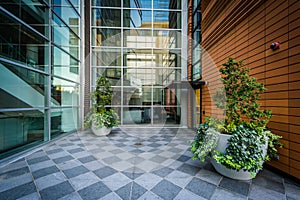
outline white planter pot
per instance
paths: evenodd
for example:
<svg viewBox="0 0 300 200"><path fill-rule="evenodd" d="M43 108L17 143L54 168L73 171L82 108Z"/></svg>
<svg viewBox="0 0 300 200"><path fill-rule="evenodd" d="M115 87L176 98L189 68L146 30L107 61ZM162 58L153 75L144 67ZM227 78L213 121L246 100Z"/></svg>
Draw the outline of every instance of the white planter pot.
<svg viewBox="0 0 300 200"><path fill-rule="evenodd" d="M113 129L104 127L100 128L95 128L93 122L91 128L93 133L97 136L104 136L108 135L111 131Z"/></svg>
<svg viewBox="0 0 300 200"><path fill-rule="evenodd" d="M247 171L241 170L239 171L227 168L221 164L216 161L215 159L211 158L211 162L216 171L222 175L223 175L232 179L239 180L251 180L252 178L249 172ZM227 143L228 139L230 139L231 135L223 134L219 133L219 139L218 143L216 147L216 150L220 151L221 153L225 153L226 148L228 144ZM267 152L267 141L266 144L264 147L263 152L263 156L265 156ZM263 164L263 162L260 163Z"/></svg>

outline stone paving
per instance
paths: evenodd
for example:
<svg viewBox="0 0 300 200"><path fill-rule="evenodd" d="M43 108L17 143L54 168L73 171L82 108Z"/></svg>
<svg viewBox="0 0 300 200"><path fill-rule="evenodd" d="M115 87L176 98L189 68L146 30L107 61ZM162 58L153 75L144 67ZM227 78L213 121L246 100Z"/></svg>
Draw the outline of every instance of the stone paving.
<svg viewBox="0 0 300 200"><path fill-rule="evenodd" d="M40 150L28 156L6 166L0 168L0 199L46 199L68 199L73 200L88 199L106 199L110 200L119 199L185 199L190 200L201 199L236 199L293 200L300 199L300 184L282 176L265 169L252 181L236 181L222 176L215 172L209 161L203 162L190 160L192 156L189 152L189 145L195 134L192 130L187 129L165 128L161 129L155 128L119 128L113 130L109 136L103 137L97 137L89 132L80 132L68 135L46 145Z"/></svg>

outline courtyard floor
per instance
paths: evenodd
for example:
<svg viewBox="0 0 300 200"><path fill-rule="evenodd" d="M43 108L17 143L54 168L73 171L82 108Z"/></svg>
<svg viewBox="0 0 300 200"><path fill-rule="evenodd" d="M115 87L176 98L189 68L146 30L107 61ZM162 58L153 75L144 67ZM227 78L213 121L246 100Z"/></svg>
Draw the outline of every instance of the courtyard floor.
<svg viewBox="0 0 300 200"><path fill-rule="evenodd" d="M68 199L72 200L89 199L106 199L110 200L121 199L185 199L189 200L198 199L213 199L230 200L237 199L292 200L300 199L300 183L265 169L260 172L256 178L251 181L237 181L221 176L216 172L208 161L204 163L191 160L192 155L189 151L189 145L195 134L192 130L187 129L165 128L161 129L155 128L117 128L108 137L97 137L89 132L80 132L71 134L54 141L46 145L41 149L22 159L0 168L0 199L44 199Z"/></svg>

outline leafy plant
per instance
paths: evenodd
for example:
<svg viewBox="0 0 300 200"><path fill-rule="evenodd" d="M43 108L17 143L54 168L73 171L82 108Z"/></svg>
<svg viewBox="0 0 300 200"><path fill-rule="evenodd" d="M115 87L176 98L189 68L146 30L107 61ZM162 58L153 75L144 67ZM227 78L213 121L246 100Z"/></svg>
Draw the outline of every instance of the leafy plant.
<svg viewBox="0 0 300 200"><path fill-rule="evenodd" d="M84 123L84 128L86 129L91 127L92 123L96 128L100 128L104 126L107 128L111 128L118 125L118 116L116 112L112 109L105 106L111 105L112 93L111 85L108 79L102 76L98 78L96 85L96 89L92 92L91 92L90 96L93 103L91 110L86 117Z"/></svg>
<svg viewBox="0 0 300 200"><path fill-rule="evenodd" d="M197 131L197 134L191 145L191 152L195 155L191 158L194 159L192 160L199 159L203 162L204 162L205 158L209 157L210 153L216 146L219 138L218 136L218 132L214 129L209 127L207 122L204 123L199 125L199 127Z"/></svg>

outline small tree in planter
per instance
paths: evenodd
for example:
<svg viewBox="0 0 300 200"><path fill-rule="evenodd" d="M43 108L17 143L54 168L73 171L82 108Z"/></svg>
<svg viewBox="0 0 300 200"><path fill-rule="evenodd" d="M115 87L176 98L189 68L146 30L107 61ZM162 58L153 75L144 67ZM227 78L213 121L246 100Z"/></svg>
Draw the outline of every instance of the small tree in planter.
<svg viewBox="0 0 300 200"><path fill-rule="evenodd" d="M265 91L265 87L254 78L250 77L248 68L243 68L243 61L238 62L230 57L220 70L222 77L221 79L225 89L219 89L213 97L217 107L225 110L225 119L208 118L206 127L200 126L196 137L191 146L191 151L195 154L193 158L202 160L211 155L210 153L214 150L212 162L217 171L226 176L242 180L246 180L256 176L258 170L262 168L263 161L267 160L271 157L276 157L277 153L276 145L282 146L279 142L280 137L271 133L266 127L268 120L271 116L271 111L267 110L261 110L260 105L256 102L260 99L260 95ZM235 174L235 170L238 171L243 170L245 174L241 173L241 178ZM210 142L204 143L208 138L212 138ZM222 134L229 134L227 136Z"/></svg>
<svg viewBox="0 0 300 200"><path fill-rule="evenodd" d="M109 134L111 130L111 128L118 125L118 116L113 109L106 107L107 105L111 105L112 95L113 91L112 93L111 85L108 79L102 76L98 78L96 85L96 89L92 92L91 92L90 96L93 103L91 110L85 119L85 123L84 124L85 128L92 128L93 133L99 136Z"/></svg>

